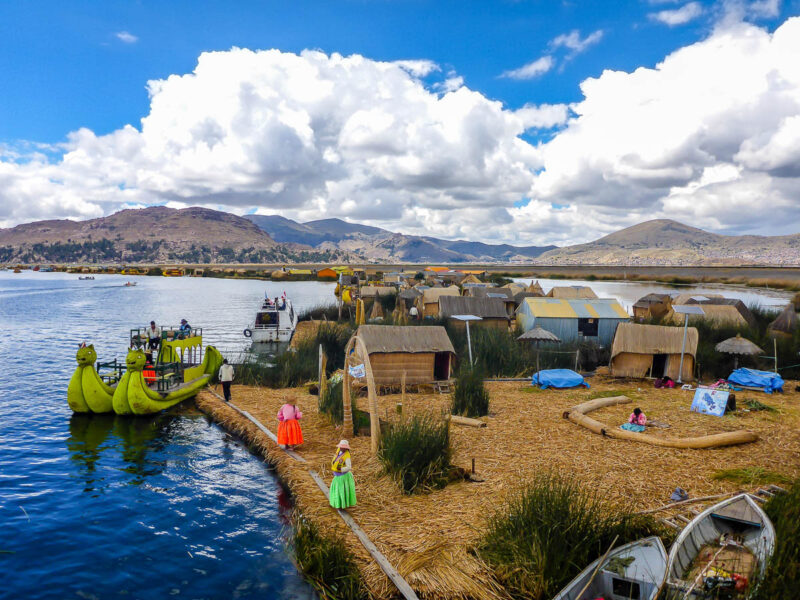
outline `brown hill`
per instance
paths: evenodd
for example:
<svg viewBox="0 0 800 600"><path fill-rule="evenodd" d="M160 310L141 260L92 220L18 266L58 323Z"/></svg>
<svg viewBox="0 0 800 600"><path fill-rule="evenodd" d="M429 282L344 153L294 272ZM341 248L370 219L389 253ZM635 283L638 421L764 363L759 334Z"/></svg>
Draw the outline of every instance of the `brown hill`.
<svg viewBox="0 0 800 600"><path fill-rule="evenodd" d="M105 217L83 221L61 220L40 221L0 230L0 261L43 262L87 262L110 261L137 262L293 262L297 260L325 260L330 253L316 252L295 244L278 244L268 235L247 219L227 213L198 207L175 209L163 207L124 210Z"/></svg>
<svg viewBox="0 0 800 600"><path fill-rule="evenodd" d="M561 248L544 253L536 260L538 264L656 265L800 265L800 234L777 236L730 236L711 233L669 219L660 219L644 222L608 235L589 243Z"/></svg>

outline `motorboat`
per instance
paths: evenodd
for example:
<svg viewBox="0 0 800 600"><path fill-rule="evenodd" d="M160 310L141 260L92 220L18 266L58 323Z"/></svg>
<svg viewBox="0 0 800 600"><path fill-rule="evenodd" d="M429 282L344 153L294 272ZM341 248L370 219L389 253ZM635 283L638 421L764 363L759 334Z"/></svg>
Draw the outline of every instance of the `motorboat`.
<svg viewBox="0 0 800 600"><path fill-rule="evenodd" d="M138 284L135 282L128 281L123 285L126 287L134 287Z"/></svg>
<svg viewBox="0 0 800 600"><path fill-rule="evenodd" d="M256 314L254 322L243 331L244 336L251 339L255 343L290 342L296 328L298 320L297 314L294 310L291 300L285 297L272 299L267 297L262 302Z"/></svg>
<svg viewBox="0 0 800 600"><path fill-rule="evenodd" d="M93 276L79 276L78 280L93 280L96 278Z"/></svg>
<svg viewBox="0 0 800 600"><path fill-rule="evenodd" d="M666 573L667 553L659 537L653 536L629 543L612 550L607 556L596 560L587 567L556 596L553 600L592 600L598 598L613 600L655 600L663 585Z"/></svg>

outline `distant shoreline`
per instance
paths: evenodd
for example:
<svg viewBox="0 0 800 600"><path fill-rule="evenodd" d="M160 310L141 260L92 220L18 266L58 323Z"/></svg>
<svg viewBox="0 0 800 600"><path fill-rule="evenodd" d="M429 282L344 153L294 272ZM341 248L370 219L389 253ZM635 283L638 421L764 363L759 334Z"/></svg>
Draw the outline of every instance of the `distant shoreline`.
<svg viewBox="0 0 800 600"><path fill-rule="evenodd" d="M721 283L757 288L771 288L789 291L800 291L800 267L762 266L723 267L719 266L628 266L606 265L564 265L560 266L496 264L403 263L391 264L358 263L347 265L354 269L365 270L370 274L384 273L401 270L422 270L428 265L447 266L453 269L484 270L488 273L504 275L510 277L525 277L551 279L578 279L590 281L610 281L653 282L678 285L684 284ZM203 277L270 280L272 271L280 270L285 266L294 269L321 269L331 265L316 263L290 265L262 264L187 264L173 263L151 264L134 264L126 265L142 270L176 268L185 269L188 276L196 270L203 270ZM87 268L92 272L102 272L109 268L120 269L121 265L86 264L82 265L54 265L58 271ZM332 279L319 279L313 275L289 275L281 281L307 281L311 280L330 281ZM30 269L35 265L19 265Z"/></svg>

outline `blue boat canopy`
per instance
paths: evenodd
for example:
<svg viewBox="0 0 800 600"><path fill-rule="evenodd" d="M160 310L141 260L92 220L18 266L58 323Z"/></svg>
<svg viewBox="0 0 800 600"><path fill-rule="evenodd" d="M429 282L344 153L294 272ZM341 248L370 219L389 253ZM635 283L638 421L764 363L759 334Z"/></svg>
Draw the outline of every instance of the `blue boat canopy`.
<svg viewBox="0 0 800 600"><path fill-rule="evenodd" d="M532 385L539 386L543 389L550 387L559 388L569 388L582 385L589 389L589 386L581 375L569 369L554 369L540 371L534 374L532 378Z"/></svg>
<svg viewBox="0 0 800 600"><path fill-rule="evenodd" d="M732 383L745 386L763 388L764 392L771 393L774 391L783 391L784 380L776 373L746 368L738 368L729 376L727 380Z"/></svg>

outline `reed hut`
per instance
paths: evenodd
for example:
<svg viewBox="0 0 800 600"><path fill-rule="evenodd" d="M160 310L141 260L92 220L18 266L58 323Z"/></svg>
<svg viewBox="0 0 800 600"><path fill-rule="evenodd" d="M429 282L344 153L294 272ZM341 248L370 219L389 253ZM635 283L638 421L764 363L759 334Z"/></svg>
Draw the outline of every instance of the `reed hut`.
<svg viewBox="0 0 800 600"><path fill-rule="evenodd" d="M554 287L547 293L547 297L561 299L595 299L598 297L591 288L587 286L579 286L560 286Z"/></svg>
<svg viewBox="0 0 800 600"><path fill-rule="evenodd" d="M361 325L355 333L363 342L368 354L375 382L379 386L400 385L404 372L406 385L416 385L449 380L455 357L455 350L444 328L440 326L411 327L403 326Z"/></svg>
<svg viewBox="0 0 800 600"><path fill-rule="evenodd" d="M778 316L778 317L769 324L767 331L770 336L782 338L792 338L798 327L798 318L794 304L790 303Z"/></svg>
<svg viewBox="0 0 800 600"><path fill-rule="evenodd" d="M461 281L461 285L470 284L483 284L483 282L473 274L469 274Z"/></svg>
<svg viewBox="0 0 800 600"><path fill-rule="evenodd" d="M544 292L541 286L538 281L532 280L526 289L527 292L533 293L537 296L541 297L545 296Z"/></svg>
<svg viewBox="0 0 800 600"><path fill-rule="evenodd" d="M633 317L638 320L643 320L651 318L660 318L667 314L671 307L671 296L668 294L650 293L639 299L633 306Z"/></svg>
<svg viewBox="0 0 800 600"><path fill-rule="evenodd" d="M460 292L458 286L452 286L445 288L440 287L436 288L429 288L424 290L422 295L418 300L418 308L423 318L428 317L434 318L438 317L439 311L439 299L443 296L459 296Z"/></svg>
<svg viewBox="0 0 800 600"><path fill-rule="evenodd" d="M506 310L504 299L500 298L479 298L460 296L444 296L439 299L440 310L439 314L440 318L446 318L456 327L465 328L465 321L451 318L456 315L473 315L482 319L471 324L474 326L492 327L507 331L510 322L510 318Z"/></svg>
<svg viewBox="0 0 800 600"><path fill-rule="evenodd" d="M365 299L370 298L375 298L383 296L388 296L397 294L396 288L389 286L362 286L359 293L360 297Z"/></svg>
<svg viewBox="0 0 800 600"><path fill-rule="evenodd" d="M692 379L699 337L697 329L690 326L686 332L686 342L682 372L679 375L684 328L630 323L621 323L617 328L611 351L611 376L628 377L659 377L668 376L675 380L687 381Z"/></svg>
<svg viewBox="0 0 800 600"><path fill-rule="evenodd" d="M517 306L514 296L515 292L512 289L504 287L499 288L489 287L479 288L481 287L469 288L469 296L476 298L484 298L501 299L505 305L506 311L511 318L513 316Z"/></svg>
<svg viewBox="0 0 800 600"><path fill-rule="evenodd" d="M741 300L726 298L719 296L710 296L694 295L683 301L679 302L677 297L671 305L701 305L704 315L690 315L689 321L698 320L704 320L720 325L730 325L738 327L754 327L756 323L755 317L749 309ZM665 316L665 320L679 324L683 324L685 316L675 313L671 307Z"/></svg>

